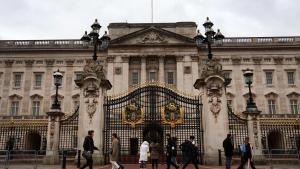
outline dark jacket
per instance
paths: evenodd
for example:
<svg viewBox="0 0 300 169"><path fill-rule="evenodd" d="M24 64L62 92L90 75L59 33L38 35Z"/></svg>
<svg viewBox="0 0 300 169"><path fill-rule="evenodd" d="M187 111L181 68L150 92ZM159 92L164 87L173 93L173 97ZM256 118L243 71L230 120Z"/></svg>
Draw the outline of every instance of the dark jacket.
<svg viewBox="0 0 300 169"><path fill-rule="evenodd" d="M90 136L86 136L83 144L83 147L85 151L91 151L93 154L94 150L100 150L98 148L94 146L94 142L92 137Z"/></svg>
<svg viewBox="0 0 300 169"><path fill-rule="evenodd" d="M181 151L182 149L183 154L190 158L192 158L197 157L198 153L198 148L190 141L188 140L186 141L180 145Z"/></svg>
<svg viewBox="0 0 300 169"><path fill-rule="evenodd" d="M167 156L176 156L177 154L177 147L176 143L174 139L168 139L167 143L168 141L167 148Z"/></svg>
<svg viewBox="0 0 300 169"><path fill-rule="evenodd" d="M230 138L226 138L223 142L223 147L225 152L225 156L228 157L232 157L233 155L233 151L234 147L232 143L232 140Z"/></svg>

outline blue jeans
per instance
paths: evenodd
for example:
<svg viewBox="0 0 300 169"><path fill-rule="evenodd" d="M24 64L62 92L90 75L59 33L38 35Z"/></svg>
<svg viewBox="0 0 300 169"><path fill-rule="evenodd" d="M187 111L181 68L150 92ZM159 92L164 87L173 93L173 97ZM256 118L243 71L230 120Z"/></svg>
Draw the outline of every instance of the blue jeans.
<svg viewBox="0 0 300 169"><path fill-rule="evenodd" d="M230 169L231 165L232 156L228 157L226 157L226 169Z"/></svg>

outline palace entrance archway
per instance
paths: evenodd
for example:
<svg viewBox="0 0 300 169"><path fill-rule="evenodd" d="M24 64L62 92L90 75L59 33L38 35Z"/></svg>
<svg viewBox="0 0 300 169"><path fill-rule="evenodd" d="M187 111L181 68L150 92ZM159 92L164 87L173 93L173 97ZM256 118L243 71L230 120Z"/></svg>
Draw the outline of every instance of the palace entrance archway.
<svg viewBox="0 0 300 169"><path fill-rule="evenodd" d="M177 139L178 145L188 139L190 135L194 135L197 140L197 142L199 149L200 159L203 152L203 141L202 118L202 105L199 97L192 98L180 94L172 89L153 83L137 88L126 95L114 98L108 97L107 98L104 105L105 127L104 131L105 135L104 146L104 152L107 163L109 159L109 153L111 146L111 137L113 133L117 133L120 138L121 144L122 161L126 163L134 163L138 162L137 148L138 148L144 140L151 141L158 141L164 148L166 145L165 135L169 133Z"/></svg>
<svg viewBox="0 0 300 169"><path fill-rule="evenodd" d="M40 150L41 146L41 137L38 133L34 132L31 132L26 135L25 148L27 150Z"/></svg>

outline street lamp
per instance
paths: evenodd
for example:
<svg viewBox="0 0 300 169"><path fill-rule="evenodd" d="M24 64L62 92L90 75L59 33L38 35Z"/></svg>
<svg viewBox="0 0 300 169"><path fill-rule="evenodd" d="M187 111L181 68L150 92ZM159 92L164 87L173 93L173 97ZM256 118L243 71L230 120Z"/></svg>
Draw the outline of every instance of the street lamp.
<svg viewBox="0 0 300 169"><path fill-rule="evenodd" d="M99 40L99 33L101 26L98 22L96 18L95 21L91 26L92 29L90 33L88 35L87 31L84 32L86 33L82 36L81 41L88 44L88 43L92 42L92 43L94 47L93 60L96 61L97 59L97 50L99 45L100 47L100 49L107 49L107 48L109 44L110 38L107 33L107 31L106 30L104 34Z"/></svg>
<svg viewBox="0 0 300 169"><path fill-rule="evenodd" d="M62 84L62 80L63 76L61 72L60 73L59 68L56 72L55 71L53 75L54 79L54 83L56 87L56 91L54 103L52 105L52 109L61 109L60 106L59 102L58 101L58 90L59 86L63 85Z"/></svg>
<svg viewBox="0 0 300 169"><path fill-rule="evenodd" d="M208 59L211 60L213 55L211 52L211 45L215 42L220 45L222 44L224 38L225 38L223 34L222 34L218 28L217 33L213 30L212 26L214 25L209 19L209 17L207 17L207 19L205 23L203 25L205 29L205 33L206 37L205 37L201 34L199 30L198 30L197 34L194 38L196 42L197 47L201 47L204 43L205 44L208 46Z"/></svg>
<svg viewBox="0 0 300 169"><path fill-rule="evenodd" d="M248 67L244 72L245 82L248 86L249 90L249 100L247 101L247 105L246 110L250 112L258 111L256 104L253 99L252 93L251 90L251 85L253 82L253 74L252 69L251 71Z"/></svg>

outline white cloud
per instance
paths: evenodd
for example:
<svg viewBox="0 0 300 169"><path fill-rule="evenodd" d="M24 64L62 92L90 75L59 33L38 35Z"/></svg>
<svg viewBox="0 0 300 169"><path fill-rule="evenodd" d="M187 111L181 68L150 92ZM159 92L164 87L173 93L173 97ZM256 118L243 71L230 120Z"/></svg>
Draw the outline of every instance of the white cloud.
<svg viewBox="0 0 300 169"><path fill-rule="evenodd" d="M151 0L51 0L0 0L0 36L3 39L59 39L80 38L84 31L90 29L89 27L95 18L99 19L103 32L107 25L112 22L150 22L150 4ZM225 36L285 36L289 35L294 36L299 35L300 25L297 19L300 15L300 1L296 0L261 0L259 1L247 0L154 0L154 22L194 21L199 25L199 29L203 31L202 23L208 15L215 24L215 29L220 28Z"/></svg>

